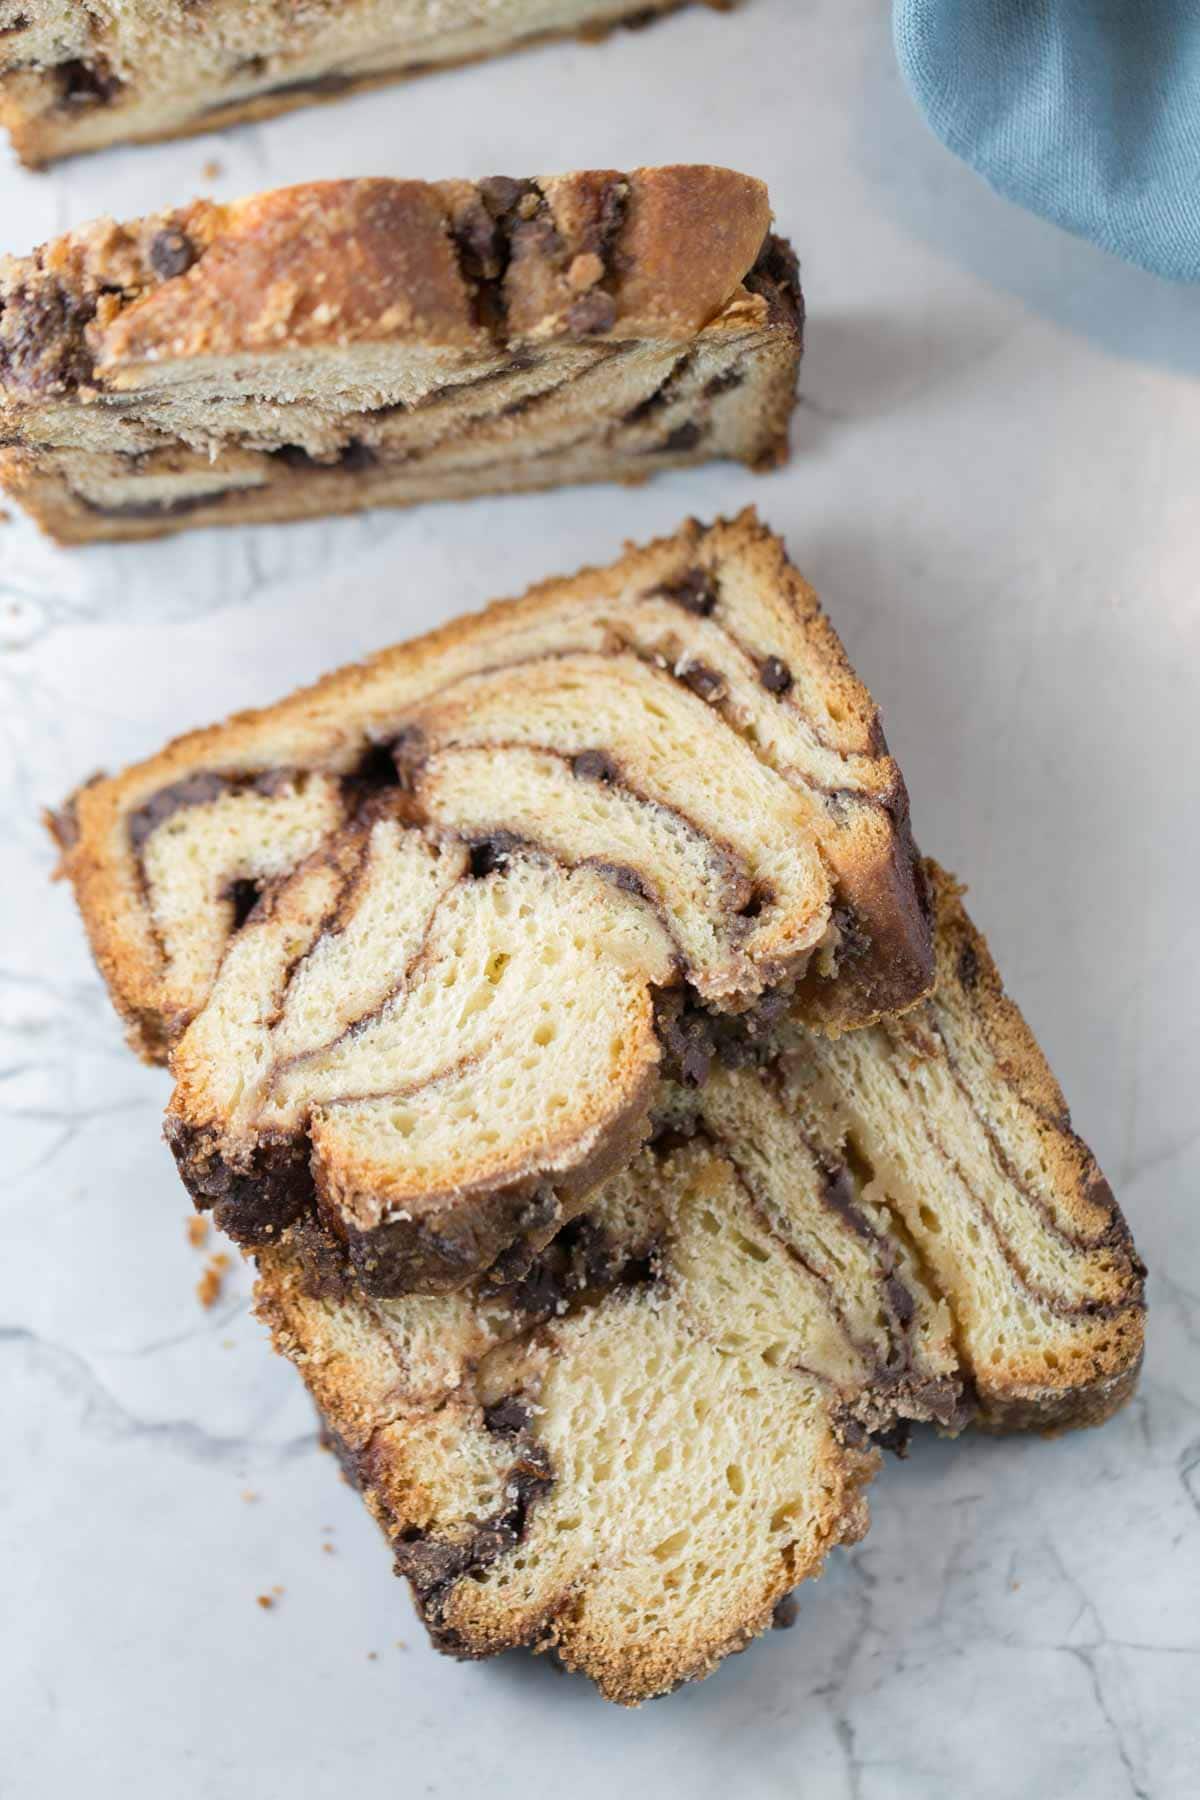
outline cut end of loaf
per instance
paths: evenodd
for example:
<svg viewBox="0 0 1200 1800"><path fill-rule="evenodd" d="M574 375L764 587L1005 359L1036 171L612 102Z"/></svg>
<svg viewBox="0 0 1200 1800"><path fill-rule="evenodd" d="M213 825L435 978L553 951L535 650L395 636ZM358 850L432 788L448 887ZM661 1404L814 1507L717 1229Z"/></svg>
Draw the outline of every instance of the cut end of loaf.
<svg viewBox="0 0 1200 1800"><path fill-rule="evenodd" d="M802 342L803 304L794 254L771 233L767 190L753 178L704 165L473 183L362 179L286 188L222 207L205 202L127 224L95 223L0 267L0 480L48 531L65 543L152 537L198 525L281 520L595 480L639 480L659 470L726 456L765 469L785 455Z"/></svg>
<svg viewBox="0 0 1200 1800"><path fill-rule="evenodd" d="M316 1210L350 1246L363 1280L376 1292L453 1288L500 1257L529 1258L644 1138L662 1072L696 1084L717 1054L763 1054L774 1022L787 1007L834 1033L917 1001L932 979L929 921L899 773L885 751L874 706L778 541L748 515L707 529L691 523L673 538L403 646L269 710L183 741L149 763L78 794L78 835L63 857L99 959L129 1020L159 1019L149 1040L170 1042L176 1083L168 1130L191 1192L241 1241L258 1243Z"/></svg>
<svg viewBox="0 0 1200 1800"><path fill-rule="evenodd" d="M708 1674L771 1622L780 1599L867 1526L862 1490L878 1460L869 1440L903 1442L909 1422L1049 1432L1102 1422L1132 1392L1140 1362L1143 1273L1119 1213L1069 1126L1048 1072L947 877L930 863L941 986L909 1019L830 1039L795 1026L775 1061L719 1056L702 1086L662 1083L650 1146L612 1178L516 1281L498 1274L454 1295L371 1301L333 1241L303 1227L261 1256L258 1307L279 1349L296 1363L409 1582L437 1647L463 1658L523 1646L552 1651L616 1701L631 1705Z"/></svg>

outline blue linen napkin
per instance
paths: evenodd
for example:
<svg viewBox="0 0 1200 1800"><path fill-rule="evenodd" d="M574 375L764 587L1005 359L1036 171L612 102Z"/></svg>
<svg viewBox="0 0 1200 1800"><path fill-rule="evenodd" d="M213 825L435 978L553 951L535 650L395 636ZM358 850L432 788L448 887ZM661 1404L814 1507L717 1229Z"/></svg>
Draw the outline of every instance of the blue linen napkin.
<svg viewBox="0 0 1200 1800"><path fill-rule="evenodd" d="M1003 195L1161 276L1200 282L1200 0L894 0L894 35L903 75L935 133Z"/></svg>

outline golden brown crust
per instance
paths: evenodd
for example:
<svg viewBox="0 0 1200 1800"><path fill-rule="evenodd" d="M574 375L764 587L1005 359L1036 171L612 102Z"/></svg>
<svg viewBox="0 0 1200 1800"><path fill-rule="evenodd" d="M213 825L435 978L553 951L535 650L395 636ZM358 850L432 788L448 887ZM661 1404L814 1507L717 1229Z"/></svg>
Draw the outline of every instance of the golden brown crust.
<svg viewBox="0 0 1200 1800"><path fill-rule="evenodd" d="M0 421L48 392L62 395L136 385L148 365L197 358L398 341L463 352L486 348L489 333L473 318L474 274L452 232L453 184L366 178L281 188L221 208L206 201L118 226L106 220L67 234L27 258L0 260ZM732 171L699 165L616 172L581 172L525 185L535 205L546 204L568 229L563 243L550 232L521 237L529 252L514 261L512 337L572 329L570 309L535 304L550 281L554 300L561 303L574 262L570 243L583 197L602 183L622 189L615 240L605 246L605 261L620 272L602 333L687 337L722 310L754 264L771 219L764 185ZM165 233L178 234L184 247L175 262L161 250ZM538 224L520 215L514 228Z"/></svg>
<svg viewBox="0 0 1200 1800"><path fill-rule="evenodd" d="M94 337L97 379L117 386L136 385L138 366L149 362L321 346L373 340L417 340L438 348L469 349L481 346L482 334L472 321L470 303L435 187L421 181L361 179L318 183L267 192L215 211L203 206L206 246L191 268L137 300Z"/></svg>

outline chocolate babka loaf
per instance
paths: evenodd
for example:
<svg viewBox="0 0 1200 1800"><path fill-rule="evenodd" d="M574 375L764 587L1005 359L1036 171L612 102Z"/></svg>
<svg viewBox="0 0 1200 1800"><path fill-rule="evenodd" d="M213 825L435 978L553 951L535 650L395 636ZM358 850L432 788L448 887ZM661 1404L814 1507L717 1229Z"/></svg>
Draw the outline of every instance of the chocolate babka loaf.
<svg viewBox="0 0 1200 1800"><path fill-rule="evenodd" d="M67 234L25 259L0 259L0 483L61 543L156 536L195 525L280 520L595 480L638 480L658 470L723 457L766 468L784 458L802 343L802 302L795 256L770 230L769 198L761 182L720 168L684 166L520 180L426 182L362 179L282 189L224 207L205 202L124 225L104 221Z"/></svg>
<svg viewBox="0 0 1200 1800"><path fill-rule="evenodd" d="M781 1598L867 1525L862 1489L877 1460L867 1436L894 1443L915 1419L954 1433L973 1418L992 1428L1058 1429L1103 1421L1133 1390L1142 1350L1142 1270L1121 1216L1086 1147L1072 1133L1062 1097L947 877L929 865L938 918L936 995L905 1017L833 1040L795 1025L779 1055L717 1053L702 1086L661 1085L653 1139L514 1285L387 1301L364 1296L333 1239L302 1226L259 1255L258 1311L306 1381L346 1467L388 1538L437 1646L463 1658L520 1645L553 1650L615 1700L633 1704L702 1674L769 1624Z"/></svg>
<svg viewBox="0 0 1200 1800"><path fill-rule="evenodd" d="M167 1129L189 1189L240 1242L261 1242L319 1205L376 1293L453 1289L503 1257L505 1274L549 1239L645 1138L662 1076L699 1077L709 1036L753 1048L785 1007L834 1034L914 1004L931 985L933 952L901 775L886 750L875 707L780 543L750 515L706 529L695 524L606 568L552 583L341 672L276 706L183 739L140 766L82 789L56 825L96 957L143 1053L169 1057L176 1080Z"/></svg>
<svg viewBox="0 0 1200 1800"><path fill-rule="evenodd" d="M686 4L686 0L338 0L206 0L110 0L104 6L68 0L0 0L0 123L8 127L19 156L29 166L118 143L178 137L272 115L406 77L498 54L537 40L571 35L597 39L622 23L639 25ZM725 10L734 0L705 0L715 10Z"/></svg>

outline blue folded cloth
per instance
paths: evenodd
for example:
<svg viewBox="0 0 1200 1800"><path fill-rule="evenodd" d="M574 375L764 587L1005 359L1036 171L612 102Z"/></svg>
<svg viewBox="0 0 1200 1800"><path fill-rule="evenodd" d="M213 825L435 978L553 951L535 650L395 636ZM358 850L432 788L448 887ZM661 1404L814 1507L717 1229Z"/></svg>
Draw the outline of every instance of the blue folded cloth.
<svg viewBox="0 0 1200 1800"><path fill-rule="evenodd" d="M901 69L935 133L1006 197L1158 274L1186 281L1200 281L1200 0L894 0L894 33Z"/></svg>

